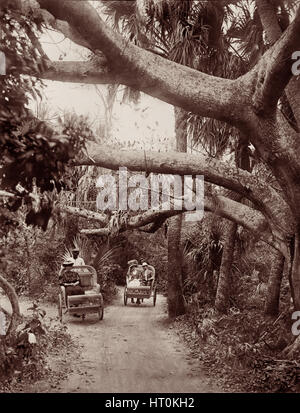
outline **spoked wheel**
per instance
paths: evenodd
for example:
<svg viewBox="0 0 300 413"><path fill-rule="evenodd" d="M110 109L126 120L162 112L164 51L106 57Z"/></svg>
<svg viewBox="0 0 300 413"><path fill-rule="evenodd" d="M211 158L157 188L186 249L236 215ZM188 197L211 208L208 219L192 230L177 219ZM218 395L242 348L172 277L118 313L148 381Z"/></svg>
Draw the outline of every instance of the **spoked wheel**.
<svg viewBox="0 0 300 413"><path fill-rule="evenodd" d="M98 312L99 316L99 320L103 320L104 312L104 308L101 306L99 309L99 314Z"/></svg>
<svg viewBox="0 0 300 413"><path fill-rule="evenodd" d="M62 301L62 297L60 293L58 296L58 316L61 323L62 323L63 315Z"/></svg>
<svg viewBox="0 0 300 413"><path fill-rule="evenodd" d="M128 296L127 298L126 287L124 290L124 303L125 307L127 304Z"/></svg>
<svg viewBox="0 0 300 413"><path fill-rule="evenodd" d="M156 300L157 296L156 288L154 289L153 298L153 306L157 305L156 304Z"/></svg>

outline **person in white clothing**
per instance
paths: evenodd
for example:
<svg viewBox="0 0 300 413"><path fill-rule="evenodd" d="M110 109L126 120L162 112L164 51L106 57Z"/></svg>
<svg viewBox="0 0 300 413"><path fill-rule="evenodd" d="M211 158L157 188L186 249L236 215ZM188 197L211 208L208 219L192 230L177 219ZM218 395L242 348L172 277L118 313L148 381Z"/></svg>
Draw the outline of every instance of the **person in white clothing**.
<svg viewBox="0 0 300 413"><path fill-rule="evenodd" d="M79 255L79 250L78 248L74 248L72 251L72 252L74 263L73 265L76 266L84 266L85 264L84 260Z"/></svg>

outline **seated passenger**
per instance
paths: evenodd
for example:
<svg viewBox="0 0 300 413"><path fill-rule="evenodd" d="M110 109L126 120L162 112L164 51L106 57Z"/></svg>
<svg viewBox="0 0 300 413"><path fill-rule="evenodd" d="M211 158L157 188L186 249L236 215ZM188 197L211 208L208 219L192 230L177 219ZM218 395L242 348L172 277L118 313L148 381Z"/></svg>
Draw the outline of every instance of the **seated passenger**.
<svg viewBox="0 0 300 413"><path fill-rule="evenodd" d="M137 270L138 264L136 260L132 260L128 262L129 267L127 273L126 277L126 281L127 283L132 281L133 280L138 278L138 272Z"/></svg>
<svg viewBox="0 0 300 413"><path fill-rule="evenodd" d="M137 260L132 260L127 263L130 265L127 274L127 286L130 287L139 287L141 284L143 278L143 274L142 267L139 265ZM136 303L140 305L140 299L137 299ZM134 303L134 298L131 298L131 303Z"/></svg>
<svg viewBox="0 0 300 413"><path fill-rule="evenodd" d="M67 302L67 297L73 295L77 295L84 294L84 290L80 285L78 273L74 270L73 272L72 269L74 262L72 258L71 259L67 259L62 265L62 267L59 274L59 279L60 285L64 286L65 288L65 294L66 304Z"/></svg>
<svg viewBox="0 0 300 413"><path fill-rule="evenodd" d="M145 283L145 285L151 286L151 285L154 280L154 276L153 271L150 267L145 261L142 265L143 266L144 274L143 272Z"/></svg>

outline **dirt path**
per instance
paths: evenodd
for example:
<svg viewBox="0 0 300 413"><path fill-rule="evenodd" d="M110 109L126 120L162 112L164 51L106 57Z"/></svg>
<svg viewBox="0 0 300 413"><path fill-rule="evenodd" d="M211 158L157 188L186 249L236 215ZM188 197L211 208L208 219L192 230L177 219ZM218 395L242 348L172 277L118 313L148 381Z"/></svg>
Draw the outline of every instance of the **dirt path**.
<svg viewBox="0 0 300 413"><path fill-rule="evenodd" d="M148 393L215 392L220 391L208 379L199 365L199 361L190 357L188 350L174 331L170 329L166 313L166 299L158 295L156 307L152 307L152 300L147 300L139 307L130 304L124 307L121 292L114 303L105 309L103 321L99 322L96 315L89 315L85 321L66 316L65 321L68 326L68 331L78 342L81 349L81 357L74 356L72 363L72 370L67 377L54 389L46 382L36 383L33 388L26 390L32 392L65 392L117 393L144 392ZM56 309L46 306L47 314L53 317L56 313ZM60 360L61 366L70 360ZM56 359L54 365L59 369L59 364Z"/></svg>

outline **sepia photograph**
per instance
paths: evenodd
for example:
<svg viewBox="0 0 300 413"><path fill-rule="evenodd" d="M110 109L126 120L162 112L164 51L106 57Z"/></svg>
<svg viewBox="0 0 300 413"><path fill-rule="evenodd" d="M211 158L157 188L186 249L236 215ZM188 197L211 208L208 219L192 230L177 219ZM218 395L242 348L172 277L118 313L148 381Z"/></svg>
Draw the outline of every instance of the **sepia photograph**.
<svg viewBox="0 0 300 413"><path fill-rule="evenodd" d="M0 0L0 402L7 397L43 397L48 394L76 395L93 394L100 408L125 408L132 411L150 408L199 408L204 400L226 400L226 395L282 395L300 394L300 0Z"/></svg>

